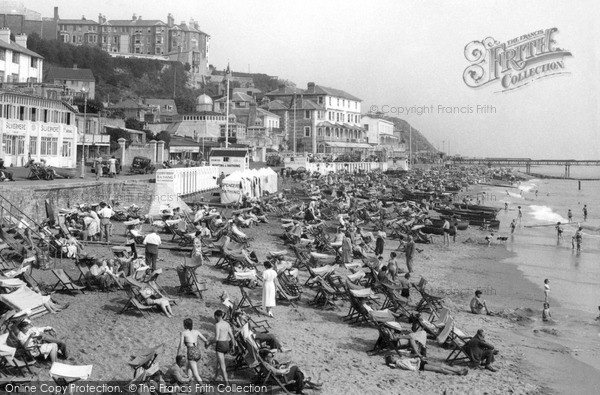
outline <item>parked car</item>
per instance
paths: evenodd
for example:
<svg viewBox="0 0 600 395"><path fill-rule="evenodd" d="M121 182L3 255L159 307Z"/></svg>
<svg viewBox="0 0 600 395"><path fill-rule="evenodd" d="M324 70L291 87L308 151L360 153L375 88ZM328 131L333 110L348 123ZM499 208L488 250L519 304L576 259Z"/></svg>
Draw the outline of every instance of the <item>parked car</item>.
<svg viewBox="0 0 600 395"><path fill-rule="evenodd" d="M132 174L144 174L153 173L156 169L152 163L151 159L144 157L134 157L129 173Z"/></svg>

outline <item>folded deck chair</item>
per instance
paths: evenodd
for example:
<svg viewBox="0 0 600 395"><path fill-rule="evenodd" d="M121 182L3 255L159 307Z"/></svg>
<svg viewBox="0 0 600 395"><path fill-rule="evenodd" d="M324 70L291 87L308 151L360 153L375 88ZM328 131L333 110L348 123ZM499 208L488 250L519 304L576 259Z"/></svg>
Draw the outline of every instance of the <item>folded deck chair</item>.
<svg viewBox="0 0 600 395"><path fill-rule="evenodd" d="M27 287L21 287L9 294L4 294L0 295L0 301L17 312L28 311L31 317L44 314L48 312L45 306L45 304L49 302L50 298L49 296L44 296Z"/></svg>
<svg viewBox="0 0 600 395"><path fill-rule="evenodd" d="M54 380L57 385L63 386L67 386L72 383L76 382L80 380L87 380L90 376L92 371L93 365L69 365L62 363L54 362L51 367L49 373L50 377Z"/></svg>
<svg viewBox="0 0 600 395"><path fill-rule="evenodd" d="M151 374L155 373L158 369L158 363L155 363L158 356L163 352L164 348L164 343L157 346L150 348L145 349L138 352L130 357L130 361L126 362L134 369L134 378L138 377L138 371L142 369L148 373Z"/></svg>
<svg viewBox="0 0 600 395"><path fill-rule="evenodd" d="M66 272L62 269L52 269L52 273L57 277L58 281L54 286L53 290L59 289L60 290L64 290L70 292L75 292L79 291L85 293L84 291L85 287L77 285L75 283Z"/></svg>

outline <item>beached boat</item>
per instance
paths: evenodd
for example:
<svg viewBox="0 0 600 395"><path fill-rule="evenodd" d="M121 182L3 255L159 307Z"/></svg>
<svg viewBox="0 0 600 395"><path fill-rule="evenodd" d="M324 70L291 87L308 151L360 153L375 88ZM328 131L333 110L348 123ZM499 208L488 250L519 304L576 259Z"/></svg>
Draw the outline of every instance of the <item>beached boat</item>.
<svg viewBox="0 0 600 395"><path fill-rule="evenodd" d="M445 219L449 219L451 226L453 221L451 218L447 217L443 217L439 219L430 219L432 223L433 226L438 227L442 227ZM457 223L457 229L460 230L465 230L467 229L469 225L469 221L462 220L458 220Z"/></svg>
<svg viewBox="0 0 600 395"><path fill-rule="evenodd" d="M470 220L473 219L477 220L478 219L495 220L497 212L482 211L459 209L451 209L437 208L436 211L443 215L454 216Z"/></svg>
<svg viewBox="0 0 600 395"><path fill-rule="evenodd" d="M470 205L463 203L454 203L453 205L459 209L478 211L491 212L495 212L496 214L502 209L495 207L479 205Z"/></svg>

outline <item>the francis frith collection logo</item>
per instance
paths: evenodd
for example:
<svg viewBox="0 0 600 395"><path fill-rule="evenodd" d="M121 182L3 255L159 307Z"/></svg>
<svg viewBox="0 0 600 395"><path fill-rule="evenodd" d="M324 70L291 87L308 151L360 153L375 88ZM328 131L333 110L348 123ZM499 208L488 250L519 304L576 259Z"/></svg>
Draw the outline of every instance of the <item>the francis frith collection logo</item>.
<svg viewBox="0 0 600 395"><path fill-rule="evenodd" d="M501 87L500 92L507 91L522 87L536 80L550 76L566 73L564 58L573 56L569 51L558 47L554 38L559 29L555 28L543 29L514 38L502 44L491 37L489 37L481 41L473 41L466 45L464 53L465 57L471 64L464 70L463 79L467 86L475 88L499 83Z"/></svg>

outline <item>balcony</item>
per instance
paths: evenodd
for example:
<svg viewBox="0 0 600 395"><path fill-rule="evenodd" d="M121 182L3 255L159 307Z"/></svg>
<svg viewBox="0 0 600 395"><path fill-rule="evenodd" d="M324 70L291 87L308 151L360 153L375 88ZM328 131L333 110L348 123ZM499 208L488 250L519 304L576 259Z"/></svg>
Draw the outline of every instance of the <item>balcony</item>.
<svg viewBox="0 0 600 395"><path fill-rule="evenodd" d="M110 145L110 135L100 134L78 134L78 136L77 140L78 144L83 144L84 140L86 145ZM85 141L84 139L85 136Z"/></svg>

